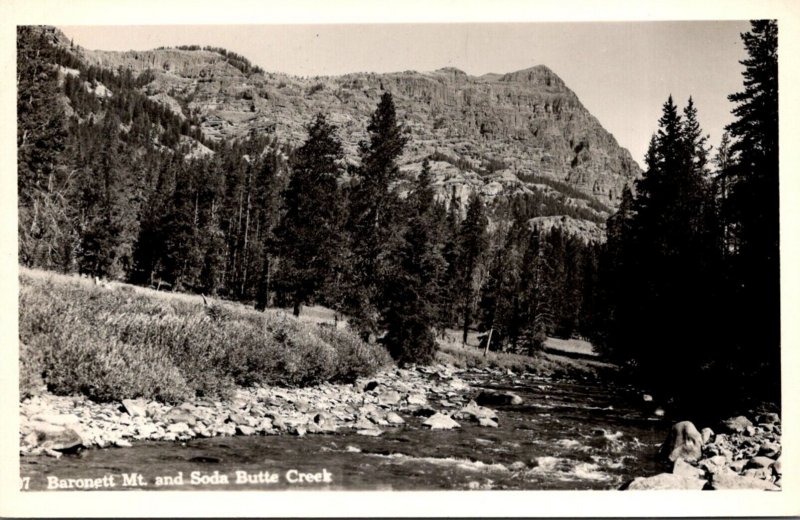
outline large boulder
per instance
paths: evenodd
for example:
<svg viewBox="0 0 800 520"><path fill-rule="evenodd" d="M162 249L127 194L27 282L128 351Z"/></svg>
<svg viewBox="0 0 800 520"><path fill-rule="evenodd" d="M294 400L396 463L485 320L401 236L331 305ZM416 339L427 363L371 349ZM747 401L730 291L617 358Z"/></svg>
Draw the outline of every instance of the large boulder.
<svg viewBox="0 0 800 520"><path fill-rule="evenodd" d="M129 416L134 417L147 417L147 404L144 400L124 399L122 402L122 406L124 410Z"/></svg>
<svg viewBox="0 0 800 520"><path fill-rule="evenodd" d="M422 424L427 427L433 430L448 430L461 427L458 423L450 417L441 413L436 413L425 420Z"/></svg>
<svg viewBox="0 0 800 520"><path fill-rule="evenodd" d="M671 473L663 473L650 477L639 477L635 479L627 486L626 490L702 490L706 483L703 479Z"/></svg>
<svg viewBox="0 0 800 520"><path fill-rule="evenodd" d="M720 472L712 475L711 480L711 488L715 490L746 489L775 490L781 489L768 481L752 476L742 476L732 472Z"/></svg>
<svg viewBox="0 0 800 520"><path fill-rule="evenodd" d="M701 457L703 441L701 434L690 421L684 421L674 424L667 438L661 447L659 454L661 458L674 462L678 459L681 458L687 461L696 461Z"/></svg>
<svg viewBox="0 0 800 520"><path fill-rule="evenodd" d="M475 401L477 405L485 406L488 405L492 406L513 405L518 405L523 402L521 397L511 392L503 392L483 391L476 397Z"/></svg>
<svg viewBox="0 0 800 520"><path fill-rule="evenodd" d="M746 431L748 427L753 427L752 421L743 416L735 416L737 417L732 417L722 422L722 429L730 433L742 433Z"/></svg>
<svg viewBox="0 0 800 520"><path fill-rule="evenodd" d="M40 447L46 449L64 451L76 449L87 445L77 426L68 426L40 421L33 421L28 424L31 431L26 438L26 442L33 447Z"/></svg>
<svg viewBox="0 0 800 520"><path fill-rule="evenodd" d="M673 466L672 473L678 475L694 478L705 478L705 470L694 466L680 458L675 461Z"/></svg>
<svg viewBox="0 0 800 520"><path fill-rule="evenodd" d="M495 411L489 408L483 407L479 405L472 399L465 407L455 414L456 419L460 419L469 420L475 422L480 422L482 418L496 422L497 422L497 415Z"/></svg>

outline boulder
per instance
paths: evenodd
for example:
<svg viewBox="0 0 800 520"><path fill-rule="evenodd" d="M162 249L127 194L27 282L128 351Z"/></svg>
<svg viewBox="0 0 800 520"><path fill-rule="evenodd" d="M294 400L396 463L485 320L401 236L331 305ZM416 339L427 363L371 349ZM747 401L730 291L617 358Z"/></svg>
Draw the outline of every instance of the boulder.
<svg viewBox="0 0 800 520"><path fill-rule="evenodd" d="M744 476L738 475L732 472L720 472L712 475L711 480L711 488L715 490L748 489L771 490L776 490L780 489L771 482L751 476Z"/></svg>
<svg viewBox="0 0 800 520"><path fill-rule="evenodd" d="M412 406L425 406L428 402L426 396L423 394L409 394L406 399L407 403Z"/></svg>
<svg viewBox="0 0 800 520"><path fill-rule="evenodd" d="M192 413L185 409L177 407L174 407L167 412L163 417L163 421L167 423L185 423L190 426L194 426L197 421L196 417Z"/></svg>
<svg viewBox="0 0 800 520"><path fill-rule="evenodd" d="M378 404L386 407L395 405L399 403L401 399L401 395L397 392L393 390L388 390L390 391L385 391L378 395Z"/></svg>
<svg viewBox="0 0 800 520"><path fill-rule="evenodd" d="M147 409L146 402L141 400L125 399L121 402L123 410L130 416L133 417L147 417Z"/></svg>
<svg viewBox="0 0 800 520"><path fill-rule="evenodd" d="M651 395L647 394L643 394L643 401L646 402L651 402L653 401L653 397Z"/></svg>
<svg viewBox="0 0 800 520"><path fill-rule="evenodd" d="M483 427L488 427L497 428L499 427L498 423L494 420L484 417L482 417L478 419L478 424Z"/></svg>
<svg viewBox="0 0 800 520"><path fill-rule="evenodd" d="M375 437L379 436L383 434L383 431L382 431L378 429L362 429L355 432L359 435L366 436L371 436Z"/></svg>
<svg viewBox="0 0 800 520"><path fill-rule="evenodd" d="M436 413L425 420L422 424L427 427L433 430L448 430L461 427L458 423L450 417L441 413Z"/></svg>
<svg viewBox="0 0 800 520"><path fill-rule="evenodd" d="M36 446L48 449L64 451L76 449L88 445L79 431L78 427L72 427L37 421L33 421L28 425L31 429L31 433L26 437L26 441L32 446Z"/></svg>
<svg viewBox="0 0 800 520"><path fill-rule="evenodd" d="M711 474L719 472L727 469L727 458L721 455L717 455L709 458L704 459L698 462L698 466L702 468L707 472Z"/></svg>
<svg viewBox="0 0 800 520"><path fill-rule="evenodd" d="M479 405L472 399L467 405L453 416L460 419L470 420L474 422L478 422L482 419L491 420L497 422L497 415L495 411L489 408L483 407Z"/></svg>
<svg viewBox="0 0 800 520"><path fill-rule="evenodd" d="M702 490L706 483L706 481L702 479L681 475L670 473L662 473L651 477L639 477L633 480L627 487L628 490Z"/></svg>
<svg viewBox="0 0 800 520"><path fill-rule="evenodd" d="M702 451L702 437L693 424L689 421L681 421L673 426L667 438L661 447L659 454L661 458L674 462L678 459L681 458L687 461L696 461L701 457Z"/></svg>
<svg viewBox="0 0 800 520"><path fill-rule="evenodd" d="M773 424L780 424L781 420L779 414L772 412L770 413L766 413L758 416L757 421L758 423Z"/></svg>
<svg viewBox="0 0 800 520"><path fill-rule="evenodd" d="M780 456L775 462L772 467L773 472L777 475L780 476L782 475L782 459Z"/></svg>
<svg viewBox="0 0 800 520"><path fill-rule="evenodd" d="M707 427L705 427L700 431L702 439L703 444L707 444L711 442L714 438L714 433L712 429Z"/></svg>
<svg viewBox="0 0 800 520"><path fill-rule="evenodd" d="M705 478L705 471L688 463L681 458L680 458L675 461L673 466L672 473L678 475L694 478Z"/></svg>
<svg viewBox="0 0 800 520"><path fill-rule="evenodd" d="M746 464L745 469L749 469L770 468L775 462L774 460L768 457L764 456L757 456L750 459Z"/></svg>
<svg viewBox="0 0 800 520"><path fill-rule="evenodd" d="M745 432L748 426L751 427L753 426L750 420L743 416L737 416L728 419L722 422L722 426L723 430L729 433L741 433Z"/></svg>
<svg viewBox="0 0 800 520"><path fill-rule="evenodd" d="M767 457L774 458L778 457L781 452L781 445L777 443L768 441L762 444L759 448L758 454Z"/></svg>
<svg viewBox="0 0 800 520"><path fill-rule="evenodd" d="M247 436L252 435L255 433L255 428L242 424L238 424L236 427L236 434L239 435Z"/></svg>
<svg viewBox="0 0 800 520"><path fill-rule="evenodd" d="M404 420L399 414L390 411L386 414L385 419L388 424L393 425L399 425L404 424Z"/></svg>
<svg viewBox="0 0 800 520"><path fill-rule="evenodd" d="M483 406L489 405L493 406L512 405L517 405L522 404L523 401L521 397L511 392L504 392L482 391L475 399L476 404Z"/></svg>

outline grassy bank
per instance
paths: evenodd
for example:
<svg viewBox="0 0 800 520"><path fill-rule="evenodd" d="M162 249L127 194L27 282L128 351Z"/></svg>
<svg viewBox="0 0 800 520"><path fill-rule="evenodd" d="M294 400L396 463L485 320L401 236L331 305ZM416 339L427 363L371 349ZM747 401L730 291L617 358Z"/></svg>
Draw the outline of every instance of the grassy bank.
<svg viewBox="0 0 800 520"><path fill-rule="evenodd" d="M214 399L229 397L236 386L264 385L307 386L325 381L344 382L372 373L391 361L383 347L365 344L351 332L301 322L280 311L261 313L236 304L215 302L206 308L199 296L160 292L122 284L106 288L78 277L21 269L19 300L20 382L21 396L35 394L44 387L57 394L81 393L99 402L140 397L168 402L176 402L195 397Z"/></svg>
<svg viewBox="0 0 800 520"><path fill-rule="evenodd" d="M440 340L437 355L438 361L462 368L474 368L479 367L504 369L518 372L529 372L544 375L595 375L616 370L616 366L599 360L589 359L577 359L567 356L549 352L538 352L533 356L491 351L485 356L482 348L478 347L478 340L475 334L470 335L466 346L456 339L458 334L451 334L444 340Z"/></svg>

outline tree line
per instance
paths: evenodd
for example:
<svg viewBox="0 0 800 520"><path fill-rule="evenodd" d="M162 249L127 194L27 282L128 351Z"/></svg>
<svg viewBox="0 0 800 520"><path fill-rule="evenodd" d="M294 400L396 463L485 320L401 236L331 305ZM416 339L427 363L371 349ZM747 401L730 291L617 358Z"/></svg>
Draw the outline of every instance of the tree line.
<svg viewBox="0 0 800 520"><path fill-rule="evenodd" d="M603 279L608 312L597 340L611 357L628 364L639 378L687 407L706 408L712 403L741 403L751 399L767 398L780 403L780 266L779 257L777 27L776 21L753 21L749 32L741 35L748 55L744 61L744 90L730 95L735 119L728 127L713 158L697 118L697 110L691 98L681 112L669 96L646 154L646 169L642 178L624 192L619 209L608 221L608 240Z"/></svg>

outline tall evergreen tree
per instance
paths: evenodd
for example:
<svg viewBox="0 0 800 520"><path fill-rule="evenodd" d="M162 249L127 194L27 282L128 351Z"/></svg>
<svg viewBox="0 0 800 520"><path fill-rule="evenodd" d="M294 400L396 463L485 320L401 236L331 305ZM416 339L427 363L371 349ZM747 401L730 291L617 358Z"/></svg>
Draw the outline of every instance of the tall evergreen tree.
<svg viewBox="0 0 800 520"><path fill-rule="evenodd" d="M338 181L342 173L342 147L336 135L336 128L327 122L326 117L319 113L308 127L308 139L297 151L291 166L291 177L284 197L286 212L276 231L282 262L281 282L290 299L294 314L299 315L301 306L313 298L322 287L339 251L343 247L342 210Z"/></svg>
<svg viewBox="0 0 800 520"><path fill-rule="evenodd" d="M431 183L429 164L425 161L414 188L408 199L409 217L400 248L395 252L391 272L387 278L386 307L382 313L387 332L384 341L393 357L401 364L414 363L428 364L433 360L435 349L434 325L441 293L441 279L446 267L443 255L438 212Z"/></svg>
<svg viewBox="0 0 800 520"><path fill-rule="evenodd" d="M367 127L369 140L360 143L361 166L355 171L356 183L350 194L350 219L349 223L351 256L349 263L347 306L356 327L363 336L378 332L378 320L384 294L384 278L389 260L389 251L395 248L401 232L397 217L401 209L399 198L390 188L399 175L397 161L407 141L397 117L392 95L385 91Z"/></svg>
<svg viewBox="0 0 800 520"><path fill-rule="evenodd" d="M732 138L730 163L724 175L730 182L723 208L730 235L731 271L734 304L730 310L732 323L737 324L733 340L738 347L738 357L743 370L758 377L757 386L768 388L773 396L780 396L780 258L779 254L778 69L778 29L776 20L752 20L750 31L741 35L748 57L741 62L744 67L744 90L730 95L729 100L736 104L732 112L736 118L727 128Z"/></svg>
<svg viewBox="0 0 800 520"><path fill-rule="evenodd" d="M480 288L479 270L482 258L488 246L488 240L487 227L488 223L482 198L478 193L473 193L468 204L466 217L461 224L459 235L459 255L458 259L459 273L458 287L462 321L462 342L466 344L470 326L472 325L474 308Z"/></svg>

